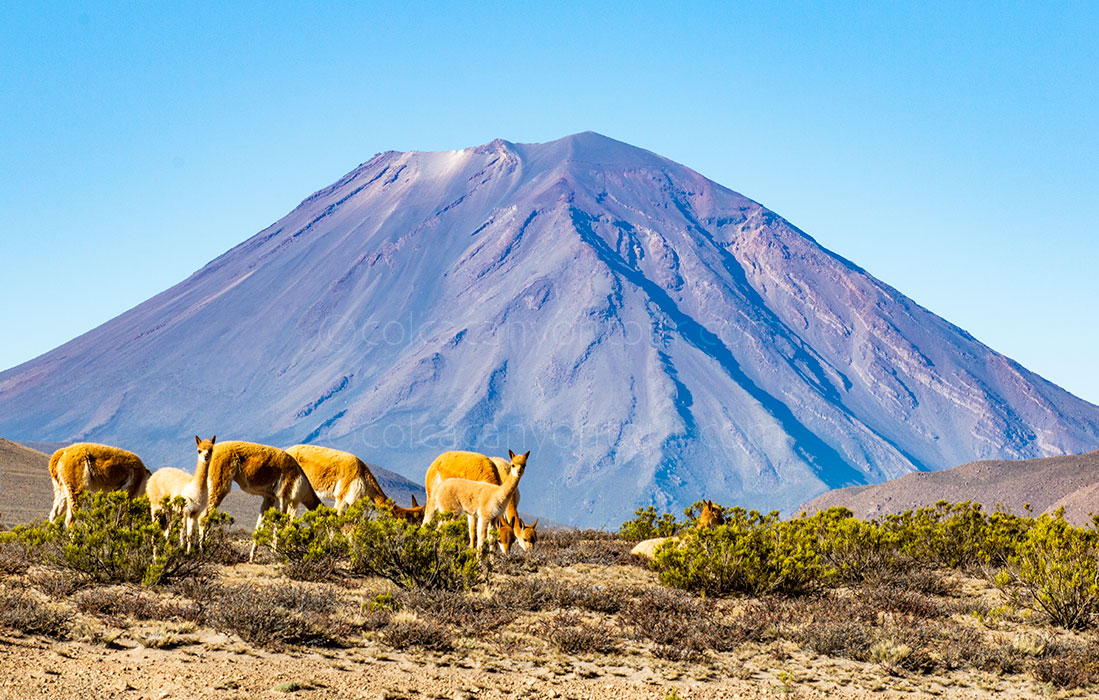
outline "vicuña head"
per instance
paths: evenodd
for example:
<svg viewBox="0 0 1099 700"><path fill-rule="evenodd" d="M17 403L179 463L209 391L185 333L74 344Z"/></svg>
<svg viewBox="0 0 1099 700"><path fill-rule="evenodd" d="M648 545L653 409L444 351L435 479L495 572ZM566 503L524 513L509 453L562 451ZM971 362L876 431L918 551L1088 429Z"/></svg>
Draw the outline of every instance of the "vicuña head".
<svg viewBox="0 0 1099 700"><path fill-rule="evenodd" d="M716 506L708 499L703 502L703 509L697 520L696 527L701 528L713 528L724 524L725 522L720 506Z"/></svg>
<svg viewBox="0 0 1099 700"><path fill-rule="evenodd" d="M531 550L538 540L536 528L538 523L538 518L533 523L528 525L523 522L521 518L517 518L515 522L515 534L517 542L523 550Z"/></svg>
<svg viewBox="0 0 1099 700"><path fill-rule="evenodd" d="M509 471L516 479L520 478L525 470L525 468L530 452L529 450L521 455L517 455L509 449Z"/></svg>
<svg viewBox="0 0 1099 700"><path fill-rule="evenodd" d="M211 459L213 454L214 445L216 441L216 434L207 440L203 440L198 435L194 435L197 448L197 458L196 473L201 469L208 468Z"/></svg>
<svg viewBox="0 0 1099 700"><path fill-rule="evenodd" d="M498 532L498 540L501 550L505 555L509 553L512 546L517 543L524 550L530 550L537 543L538 537L536 529L538 522L537 518L532 524L526 525L520 517L509 518L505 515L501 517Z"/></svg>

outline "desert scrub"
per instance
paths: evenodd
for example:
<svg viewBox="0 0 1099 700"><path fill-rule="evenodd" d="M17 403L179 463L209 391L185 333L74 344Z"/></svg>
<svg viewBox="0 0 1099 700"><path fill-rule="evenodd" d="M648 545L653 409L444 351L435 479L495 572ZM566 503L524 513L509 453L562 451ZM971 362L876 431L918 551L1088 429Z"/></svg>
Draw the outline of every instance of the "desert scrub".
<svg viewBox="0 0 1099 700"><path fill-rule="evenodd" d="M707 595L720 596L741 593L759 596L773 593L800 594L814 590L828 583L834 572L822 563L816 531L803 519L780 521L777 510L766 515L736 507L727 512L725 525L707 529L689 529L675 541L670 541L656 551L653 566L664 584Z"/></svg>
<svg viewBox="0 0 1099 700"><path fill-rule="evenodd" d="M560 650L567 653L611 653L617 651L619 647L618 637L610 632L605 625L592 625L584 623L576 613L561 611L554 615L540 625L540 635Z"/></svg>
<svg viewBox="0 0 1099 700"><path fill-rule="evenodd" d="M345 520L333 509L323 505L307 511L298 519L271 507L264 515L262 526L253 533L253 538L256 543L273 551L283 565L285 572L290 579L315 581L327 579L335 574L340 561L348 552L348 543L343 531Z"/></svg>
<svg viewBox="0 0 1099 700"><path fill-rule="evenodd" d="M633 639L653 642L652 653L654 657L680 661L694 661L700 659L707 650L730 651L738 644L738 637L726 623L713 600L696 598L689 594L662 588L647 588L638 591L636 597L629 599L618 616L619 622Z"/></svg>
<svg viewBox="0 0 1099 700"><path fill-rule="evenodd" d="M996 577L995 582L1013 604L1044 612L1054 624L1071 629L1084 629L1094 624L1099 607L1099 539L1095 530L1072 527L1063 519L1063 509L1052 516L1043 514L1018 545L1015 554L1008 559L1008 564Z"/></svg>
<svg viewBox="0 0 1099 700"><path fill-rule="evenodd" d="M389 624L381 631L382 640L389 646L396 649L403 649L414 647L440 652L449 651L454 648L454 635L448 627L431 620L421 620L413 613L395 613L390 619Z"/></svg>
<svg viewBox="0 0 1099 700"><path fill-rule="evenodd" d="M422 590L420 591L401 591L394 599L401 610L414 611L433 621L450 625L464 635L481 637L512 622L517 616L515 611L500 605L498 600L464 592Z"/></svg>
<svg viewBox="0 0 1099 700"><path fill-rule="evenodd" d="M1099 645L1094 640L1086 643L1066 642L1051 644L1048 650L1032 663L1030 669L1032 674L1039 682L1048 683L1059 688L1073 689L1092 685L1099 682Z"/></svg>
<svg viewBox="0 0 1099 700"><path fill-rule="evenodd" d="M676 534L680 527L671 513L663 513L658 515L655 507L650 505L636 510L634 514L634 518L623 523L618 530L618 534L621 538L631 541L639 541L659 537L667 537Z"/></svg>
<svg viewBox="0 0 1099 700"><path fill-rule="evenodd" d="M934 506L886 516L880 525L893 535L897 551L924 565L960 569L973 570L988 565L997 566L1003 564L1013 552L1016 544L1034 524L1033 519L999 511L987 515L981 505L968 502L954 504L939 500Z"/></svg>
<svg viewBox="0 0 1099 700"><path fill-rule="evenodd" d="M130 620L143 621L155 620L162 621L168 620L193 621L197 616L197 606L193 603L183 604L167 601L145 592L128 587L96 587L80 592L75 598L77 608L81 611L93 615L115 627L124 628L130 626Z"/></svg>
<svg viewBox="0 0 1099 700"><path fill-rule="evenodd" d="M206 606L205 621L219 631L236 634L247 642L270 649L280 649L288 645L331 646L341 644L351 631L351 624L331 615L337 610L338 600L328 591L320 591L297 584L283 583L265 586L246 583L240 585L217 587L212 590L211 600Z"/></svg>
<svg viewBox="0 0 1099 700"><path fill-rule="evenodd" d="M465 520L446 520L420 525L414 525L394 516L385 508L377 508L363 499L349 509L344 515L352 570L360 574L384 578L403 589L435 589L452 591L469 590L488 578L487 560L481 561L476 552L468 547L468 532Z"/></svg>
<svg viewBox="0 0 1099 700"><path fill-rule="evenodd" d="M175 578L198 575L206 567L213 552L224 546L227 516L216 512L208 519L203 542L189 554L179 542L183 519L181 498L173 501L165 511L170 525L167 535L159 523L151 518L148 500L143 497L130 500L124 492L86 493L79 496L74 520L68 528L47 522L18 527L4 535L4 540L17 542L26 549L28 558L43 564L64 568L77 574L88 582L107 583L141 583L153 585Z"/></svg>
<svg viewBox="0 0 1099 700"><path fill-rule="evenodd" d="M49 637L58 638L64 637L69 629L73 613L71 608L59 606L41 601L25 590L13 590L0 585L0 628L26 634L38 634Z"/></svg>
<svg viewBox="0 0 1099 700"><path fill-rule="evenodd" d="M833 507L804 519L805 526L813 532L817 540L823 564L832 571L838 580L847 583L858 583L869 580L880 580L890 578L905 565L897 547L898 539L897 534L874 521L864 521L854 517L851 511L845 508Z"/></svg>

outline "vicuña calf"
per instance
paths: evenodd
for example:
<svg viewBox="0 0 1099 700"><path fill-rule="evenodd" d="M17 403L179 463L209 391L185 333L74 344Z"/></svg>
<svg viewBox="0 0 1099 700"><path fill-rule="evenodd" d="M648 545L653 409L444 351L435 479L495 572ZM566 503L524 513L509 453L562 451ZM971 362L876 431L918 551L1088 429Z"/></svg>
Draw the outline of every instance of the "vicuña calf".
<svg viewBox="0 0 1099 700"><path fill-rule="evenodd" d="M460 478L484 482L494 485L500 485L508 468L509 462L502 458L495 457L491 458L479 453L464 451L450 451L440 454L430 465L425 478L425 486L429 503L433 491L442 481L452 478ZM518 518L517 509L520 495L517 489L506 507L506 516L509 521ZM523 455L515 455L514 460L525 468L529 451Z"/></svg>
<svg viewBox="0 0 1099 700"><path fill-rule="evenodd" d="M382 506L389 501L367 465L354 454L326 447L311 445L294 445L286 450L298 463L318 496L334 498L337 511L342 514L348 507L362 497L369 498L375 505ZM393 514L415 525L422 521L423 507L418 505L413 495L411 508L405 508L393 504Z"/></svg>
<svg viewBox="0 0 1099 700"><path fill-rule="evenodd" d="M77 443L53 452L49 464L49 471L53 484L54 500L50 514L50 520L54 519L64 510L66 514L64 523L67 528L74 518L75 497L82 492L125 490L131 499L143 494L150 472L136 454L116 447L93 443Z"/></svg>
<svg viewBox="0 0 1099 700"><path fill-rule="evenodd" d="M191 550L197 524L197 535L200 546L204 536L204 527L201 517L207 506L209 491L207 478L209 465L212 457L216 436L208 440L202 440L196 434L197 458L196 468L193 475L179 469L171 468L162 468L153 473L147 484L146 493L150 501L151 515L156 520L161 510L164 497L170 500L181 496L185 501L183 511L185 528L180 530L180 544L186 537L187 551Z"/></svg>
<svg viewBox="0 0 1099 700"><path fill-rule="evenodd" d="M509 450L510 461L502 483L498 485L461 478L449 478L438 483L430 492L424 515L425 522L430 522L436 512L449 511L466 515L469 528L470 544L479 553L483 553L483 545L489 529L504 513L512 499L523 472L529 452L518 456Z"/></svg>
<svg viewBox="0 0 1099 700"><path fill-rule="evenodd" d="M294 458L281 449L265 445L241 441L230 441L215 444L208 470L209 499L203 517L219 506L229 492L234 481L247 493L264 497L257 524L257 530L262 523L263 515L269 508L276 507L282 512L293 515L300 504L311 510L322 504L302 470ZM254 541L250 553L250 561L254 556L256 544Z"/></svg>

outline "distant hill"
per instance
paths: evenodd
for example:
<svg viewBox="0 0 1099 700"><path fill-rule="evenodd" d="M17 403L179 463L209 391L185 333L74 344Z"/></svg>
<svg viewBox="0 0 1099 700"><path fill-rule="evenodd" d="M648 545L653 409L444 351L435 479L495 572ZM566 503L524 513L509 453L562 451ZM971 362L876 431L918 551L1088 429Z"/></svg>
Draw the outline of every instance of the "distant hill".
<svg viewBox="0 0 1099 700"><path fill-rule="evenodd" d="M801 510L811 513L834 506L845 506L861 518L872 518L933 504L941 499L952 502L971 501L980 503L990 510L1000 503L1015 513L1023 513L1025 505L1029 503L1035 514L1054 511L1062 505L1070 522L1081 525L1090 523L1090 513L1099 512L1099 450L1082 454L1023 460L989 460L972 462L943 471L911 474L875 485L836 489L825 493L804 505Z"/></svg>
<svg viewBox="0 0 1099 700"><path fill-rule="evenodd" d="M26 523L37 518L46 518L52 504L53 496L48 470L49 455L0 437L0 524L7 526Z"/></svg>
<svg viewBox="0 0 1099 700"><path fill-rule="evenodd" d="M21 444L0 438L0 524L8 527L47 517L53 500L52 488L48 472L49 455ZM385 493L401 505L409 506L411 494L415 494L421 505L425 499L423 487L380 467L369 465ZM245 493L235 486L220 508L234 517L235 525L248 529L254 525L259 513L260 499ZM53 443L54 447L62 447L71 443ZM192 472L193 465L179 465ZM154 471L158 467L146 464Z"/></svg>

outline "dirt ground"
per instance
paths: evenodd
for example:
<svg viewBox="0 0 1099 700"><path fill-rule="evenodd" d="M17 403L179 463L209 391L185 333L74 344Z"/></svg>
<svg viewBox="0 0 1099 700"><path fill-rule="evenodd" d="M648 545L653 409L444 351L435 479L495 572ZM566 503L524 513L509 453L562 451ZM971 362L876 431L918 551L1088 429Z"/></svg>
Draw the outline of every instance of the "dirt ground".
<svg viewBox="0 0 1099 700"><path fill-rule="evenodd" d="M441 652L391 648L374 632L366 632L342 646L269 651L228 635L187 622L133 621L115 628L82 614L68 639L57 640L15 633L0 637L0 698L167 700L171 698L368 698L372 700L499 698L653 699L754 698L1016 698L1087 697L1087 691L1057 691L1022 674L1004 675L969 670L946 674L892 673L879 665L808 653L787 640L741 644L734 652L708 654L704 660L691 663L657 659L646 644L623 637L617 653L564 655L540 636L538 622L550 613L524 613L488 637L458 637L452 650ZM567 566L542 566L537 574L565 584L659 586L654 574L641 566L580 563ZM277 564L239 564L222 568L218 578L229 583L282 581ZM372 583L364 588L339 589L355 600L368 600L380 584ZM513 575L495 576L493 586L507 586Z"/></svg>

